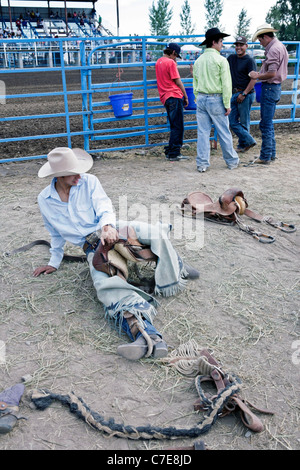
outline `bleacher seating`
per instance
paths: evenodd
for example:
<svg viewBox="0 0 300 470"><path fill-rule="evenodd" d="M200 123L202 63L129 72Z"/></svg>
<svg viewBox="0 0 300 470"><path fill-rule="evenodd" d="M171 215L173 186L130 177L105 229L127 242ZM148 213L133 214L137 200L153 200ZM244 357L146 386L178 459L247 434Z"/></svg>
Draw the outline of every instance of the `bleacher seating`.
<svg viewBox="0 0 300 470"><path fill-rule="evenodd" d="M88 38L113 35L108 28L105 28L102 23L101 29L97 23L95 10L88 10L82 12L82 17L80 12L75 13L72 8L68 8L67 20L66 24L65 12L64 8L54 12L50 11L46 8L41 8L40 12L26 9L19 7L14 9L12 25L10 22L10 16L6 7L2 7L2 35L0 31L0 37L10 37L13 30L13 38L28 38L65 37L69 36L74 37L83 37ZM1 25L1 17L0 19L0 27Z"/></svg>

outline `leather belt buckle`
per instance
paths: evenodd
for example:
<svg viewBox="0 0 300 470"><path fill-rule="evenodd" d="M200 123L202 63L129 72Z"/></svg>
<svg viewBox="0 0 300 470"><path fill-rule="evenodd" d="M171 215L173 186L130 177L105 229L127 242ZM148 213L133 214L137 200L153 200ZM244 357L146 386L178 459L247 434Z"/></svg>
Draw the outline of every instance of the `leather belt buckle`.
<svg viewBox="0 0 300 470"><path fill-rule="evenodd" d="M95 250L97 247L99 243L100 239L97 233L98 232L93 232L85 237L86 241L83 246L83 251L86 253L87 250Z"/></svg>

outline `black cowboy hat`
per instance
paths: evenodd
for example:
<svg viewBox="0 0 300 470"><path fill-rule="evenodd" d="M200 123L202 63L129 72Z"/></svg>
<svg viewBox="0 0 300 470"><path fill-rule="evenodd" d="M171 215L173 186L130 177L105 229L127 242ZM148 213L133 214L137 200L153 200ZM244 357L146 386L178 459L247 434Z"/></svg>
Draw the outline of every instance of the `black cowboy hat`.
<svg viewBox="0 0 300 470"><path fill-rule="evenodd" d="M229 34L223 33L217 28L216 27L208 30L205 34L205 40L199 45L201 46L206 45L208 40L213 39L211 38L217 37L222 38L230 36Z"/></svg>

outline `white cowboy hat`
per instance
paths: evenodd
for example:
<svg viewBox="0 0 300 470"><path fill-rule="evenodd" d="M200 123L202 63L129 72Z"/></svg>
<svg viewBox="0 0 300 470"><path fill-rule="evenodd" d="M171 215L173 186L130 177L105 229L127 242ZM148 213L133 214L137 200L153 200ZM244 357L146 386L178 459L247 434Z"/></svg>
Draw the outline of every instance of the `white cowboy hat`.
<svg viewBox="0 0 300 470"><path fill-rule="evenodd" d="M71 149L67 147L59 147L52 150L47 156L48 162L43 165L38 172L38 177L43 178L49 176L55 177L75 175L87 172L93 165L93 158L85 151L81 149Z"/></svg>
<svg viewBox="0 0 300 470"><path fill-rule="evenodd" d="M264 23L264 24L258 27L256 32L254 34L252 38L252 41L255 42L258 36L267 33L272 32L276 32L279 30L274 29L270 24Z"/></svg>

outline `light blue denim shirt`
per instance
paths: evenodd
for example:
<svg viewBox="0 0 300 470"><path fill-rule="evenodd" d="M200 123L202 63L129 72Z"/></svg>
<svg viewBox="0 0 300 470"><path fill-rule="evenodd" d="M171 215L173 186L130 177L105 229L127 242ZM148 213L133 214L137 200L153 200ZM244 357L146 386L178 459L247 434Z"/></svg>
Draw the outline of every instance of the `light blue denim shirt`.
<svg viewBox="0 0 300 470"><path fill-rule="evenodd" d="M41 213L43 217L46 229L49 231L51 237L50 260L48 264L58 269L63 257L64 251L64 246L67 241L78 246L83 247L86 236L108 224L116 225L116 220L111 201L106 194L97 177L91 174L82 174L77 186L72 186L70 192L68 202L62 202L56 190L55 186L56 178L39 194L38 201Z"/></svg>

